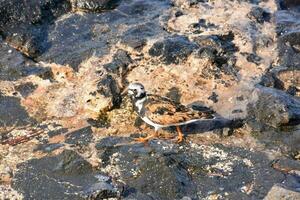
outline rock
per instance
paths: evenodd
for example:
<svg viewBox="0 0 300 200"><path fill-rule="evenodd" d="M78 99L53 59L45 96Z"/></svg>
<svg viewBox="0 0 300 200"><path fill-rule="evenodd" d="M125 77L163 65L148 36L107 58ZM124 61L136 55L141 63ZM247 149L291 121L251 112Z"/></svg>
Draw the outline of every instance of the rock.
<svg viewBox="0 0 300 200"><path fill-rule="evenodd" d="M253 96L258 99L248 106L248 110L250 119L253 119L258 122L275 128L282 126L294 124L300 124L300 103L299 99L297 99L289 95L282 91L270 88L259 87L254 91Z"/></svg>
<svg viewBox="0 0 300 200"><path fill-rule="evenodd" d="M238 71L239 70L235 67L236 59L233 54L237 51L237 47L233 43L234 36L232 32L227 33L229 34L222 35L218 35L200 36L193 39L200 47L197 53L199 58L210 60L208 64L202 71L202 76L206 78L210 78L221 79L223 74L227 75L232 76L233 79L236 79Z"/></svg>
<svg viewBox="0 0 300 200"><path fill-rule="evenodd" d="M299 29L299 25L297 22L300 16L300 14L296 12L280 11L276 13L277 35L278 33L278 44L280 63L281 66L291 68L299 68L300 61L300 53L299 49L300 41L299 37L300 35Z"/></svg>
<svg viewBox="0 0 300 200"><path fill-rule="evenodd" d="M64 146L63 144L57 143L53 143L49 144L41 144L37 146L34 150L35 151L43 151L41 152L47 153L51 152Z"/></svg>
<svg viewBox="0 0 300 200"><path fill-rule="evenodd" d="M153 57L159 57L160 60L164 63L168 65L171 64L178 64L182 61L186 60L187 57L197 48L196 44L193 43L188 40L188 38L181 36L173 36L157 42L153 44L153 45L149 50L149 54Z"/></svg>
<svg viewBox="0 0 300 200"><path fill-rule="evenodd" d="M162 28L157 24L152 22L148 22L148 23L143 24L135 26L136 27L131 28L125 32L124 33L121 40L122 44L124 44L132 48L137 49L141 48L145 46L147 42L147 40L159 34L162 30Z"/></svg>
<svg viewBox="0 0 300 200"><path fill-rule="evenodd" d="M84 191L82 195L84 198L85 199L105 199L109 198L118 197L119 196L118 192L119 193L115 187L108 183L104 182L98 182L100 183L95 183L95 184L89 187Z"/></svg>
<svg viewBox="0 0 300 200"><path fill-rule="evenodd" d="M97 150L98 149L99 150L104 148L113 147L118 144L123 143L130 142L131 140L130 138L126 137L107 137L99 141L98 142L95 146Z"/></svg>
<svg viewBox="0 0 300 200"><path fill-rule="evenodd" d="M7 127L6 126L10 127L15 126L22 126L30 124L35 122L35 120L29 116L27 112L20 102L20 99L15 97L3 96L2 97L0 93L0 126L3 127Z"/></svg>
<svg viewBox="0 0 300 200"><path fill-rule="evenodd" d="M239 196L246 199L249 197L238 189L253 183L253 187L250 191L256 191L251 194L253 198L257 198L266 195L269 189L273 184L282 179L283 175L279 172L274 171L270 166L268 159L264 158L264 154L254 153L239 149L225 147L221 145L198 145L193 143L178 145L168 141L160 140L151 140L147 146L142 144L130 143L121 138L117 144L118 139L114 136L113 140L115 141L113 145L99 145L98 151L104 167L99 170L112 174L115 181L124 183L124 191L121 196L125 199L180 199L189 197L192 199L202 199L209 195L212 190L222 195L226 192L229 198L233 198ZM99 144L104 144L110 139L100 140ZM253 174L259 174L262 175L253 179ZM266 171L271 174L265 175ZM205 185L201 184L205 181Z"/></svg>
<svg viewBox="0 0 300 200"><path fill-rule="evenodd" d="M0 30L1 34L10 45L20 50L24 53L34 58L43 53L48 47L49 43L47 43L47 36L46 32L48 27L56 18L69 11L70 11L71 7L69 1L65 0L62 1L52 0L24 1L11 0L13 1L0 1L0 11L1 15L0 19Z"/></svg>
<svg viewBox="0 0 300 200"><path fill-rule="evenodd" d="M214 91L208 99L214 102L215 103L219 102L218 101L218 96Z"/></svg>
<svg viewBox="0 0 300 200"><path fill-rule="evenodd" d="M194 23L190 25L190 28L193 33L198 34L208 29L214 29L218 27L215 24L208 22L204 19L200 19L197 23Z"/></svg>
<svg viewBox="0 0 300 200"><path fill-rule="evenodd" d="M32 84L34 83L29 82L28 83L20 84L22 85L17 85L15 88L22 96L26 98L28 96L37 88L37 85Z"/></svg>
<svg viewBox="0 0 300 200"><path fill-rule="evenodd" d="M270 17L270 13L266 12L263 8L259 7L252 7L250 11L247 15L250 19L254 20L259 23L262 23L266 21L269 21L271 16Z"/></svg>
<svg viewBox="0 0 300 200"><path fill-rule="evenodd" d="M290 9L297 8L300 4L298 1L292 0L281 0L280 3L282 9Z"/></svg>
<svg viewBox="0 0 300 200"><path fill-rule="evenodd" d="M0 54L1 58L0 63L0 80L3 80L14 81L26 76L33 75L37 75L44 78L46 73L47 75L48 69L42 67L23 56L22 54L11 47L6 43L0 39Z"/></svg>
<svg viewBox="0 0 300 200"><path fill-rule="evenodd" d="M19 194L17 191L13 190L10 186L0 185L0 199L7 199L18 200L22 200L24 199L23 195Z"/></svg>
<svg viewBox="0 0 300 200"><path fill-rule="evenodd" d="M118 196L117 188L110 183L108 179L99 180L99 174L94 172L90 163L85 160L75 152L70 150L65 150L59 155L51 157L46 157L39 159L33 159L27 162L18 165L18 171L15 175L12 187L21 193L22 193L25 199L33 198L36 199L74 199L101 198L99 199L114 197Z"/></svg>
<svg viewBox="0 0 300 200"><path fill-rule="evenodd" d="M104 96L105 97L111 99L107 108L103 108L103 110L106 109L112 109L113 107L117 107L119 106L121 102L120 89L115 79L110 75L104 75L102 79L100 79L97 85L97 93Z"/></svg>
<svg viewBox="0 0 300 200"><path fill-rule="evenodd" d="M128 70L128 66L132 63L132 60L130 56L127 51L121 50L119 49L113 56L113 60L112 62L105 65L104 66L107 70L109 72L115 73L121 75L121 76L125 74Z"/></svg>
<svg viewBox="0 0 300 200"><path fill-rule="evenodd" d="M246 56L247 61L249 62L256 63L254 64L259 65L262 60L262 58L256 54L252 53L248 53L245 52L241 53L242 55Z"/></svg>
<svg viewBox="0 0 300 200"><path fill-rule="evenodd" d="M92 130L90 126L83 128L70 133L66 134L66 138L65 143L77 145L85 145L85 146L89 144L92 140L93 139Z"/></svg>
<svg viewBox="0 0 300 200"><path fill-rule="evenodd" d="M296 200L300 198L300 193L298 192L292 191L284 188L277 185L276 185L274 186L273 186L264 199L265 200L281 199L282 200Z"/></svg>
<svg viewBox="0 0 300 200"><path fill-rule="evenodd" d="M101 11L115 8L118 4L120 0L70 0L70 1L72 5L72 9L75 10L81 10L88 11L97 12Z"/></svg>
<svg viewBox="0 0 300 200"><path fill-rule="evenodd" d="M266 87L272 87L281 90L285 91L291 95L296 96L300 96L300 70L296 69L285 68L279 67L277 67L272 70L271 70L262 77L261 80L260 84Z"/></svg>

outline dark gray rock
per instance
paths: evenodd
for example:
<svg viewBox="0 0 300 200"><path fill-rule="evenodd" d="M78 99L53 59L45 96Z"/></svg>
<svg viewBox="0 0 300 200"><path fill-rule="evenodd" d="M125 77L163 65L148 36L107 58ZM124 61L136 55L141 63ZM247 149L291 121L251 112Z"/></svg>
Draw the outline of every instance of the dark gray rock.
<svg viewBox="0 0 300 200"><path fill-rule="evenodd" d="M278 11L276 14L276 20L278 40L278 44L280 63L281 66L291 68L299 68L300 60L300 50L299 52L300 41L299 37L300 35L298 19L299 19L300 15L298 12L293 12L287 11L283 10L285 11Z"/></svg>
<svg viewBox="0 0 300 200"><path fill-rule="evenodd" d="M192 42L187 38L183 36L173 36L157 42L153 44L153 45L149 50L149 54L154 57L159 57L160 60L164 63L169 65L170 64L179 64L179 62L184 61L197 47L197 45Z"/></svg>
<svg viewBox="0 0 300 200"><path fill-rule="evenodd" d="M278 1L280 2L281 9L291 9L296 8L300 6L300 2L297 0L282 0Z"/></svg>
<svg viewBox="0 0 300 200"><path fill-rule="evenodd" d="M262 23L266 21L270 21L271 16L270 13L266 12L263 8L259 7L255 7L257 6L253 7L252 7L250 11L247 15L250 19L254 20L259 23Z"/></svg>
<svg viewBox="0 0 300 200"><path fill-rule="evenodd" d="M48 153L60 148L61 147L65 146L64 145L59 143L53 143L51 144L41 144L37 146L34 150L35 151L41 151L45 153Z"/></svg>
<svg viewBox="0 0 300 200"><path fill-rule="evenodd" d="M222 35L218 35L200 36L193 39L200 47L196 54L199 58L208 59L211 63L210 67L207 67L202 70L202 76L206 78L210 78L214 77L216 79L221 79L223 73L231 76L236 79L238 70L235 66L236 60L235 56L232 54L238 50L232 41L233 41L234 37L233 33L229 32L228 34Z"/></svg>
<svg viewBox="0 0 300 200"><path fill-rule="evenodd" d="M127 143L131 141L131 138L127 137L106 137L101 140L95 145L96 149L100 150L101 149L105 148L112 147L118 144Z"/></svg>
<svg viewBox="0 0 300 200"><path fill-rule="evenodd" d="M65 143L77 145L88 145L93 139L92 130L90 126L83 128L70 133L66 134L66 138Z"/></svg>
<svg viewBox="0 0 300 200"><path fill-rule="evenodd" d="M0 79L3 80L14 81L26 76L33 75L33 74L45 79L50 77L46 75L50 73L48 68L41 67L27 58L19 52L11 47L5 42L0 38L0 58L1 56L0 63Z"/></svg>
<svg viewBox="0 0 300 200"><path fill-rule="evenodd" d="M191 144L178 145L171 142L160 140L151 140L148 145L127 143L122 139L117 143L118 139L114 138L114 146L99 145L99 156L103 162L103 167L111 169L120 169L119 176L114 178L117 182L119 178L125 184L122 198L127 199L180 199L185 198L198 199L202 199L208 196L212 192L223 195L226 191L229 199L258 199L264 197L272 186L282 180L283 176L280 172L274 171L270 166L269 160L265 157L263 153L253 153L237 148L229 148L218 144L210 146ZM254 182L253 192L250 196L242 192L242 187ZM247 165L250 161L253 165ZM101 140L100 143L106 143ZM248 158L247 162L243 160ZM223 167L215 167L219 165Z"/></svg>
<svg viewBox="0 0 300 200"><path fill-rule="evenodd" d="M151 22L147 22L149 23L142 24L135 26L124 32L123 36L122 37L121 42L126 45L135 49L137 49L141 48L146 44L148 39L153 37L159 34L163 31L159 24Z"/></svg>
<svg viewBox="0 0 300 200"><path fill-rule="evenodd" d="M30 124L35 123L35 120L31 118L27 112L24 107L22 107L21 103L19 98L7 96L2 96L0 93L0 127L6 127L6 126L10 127L15 125L16 126L22 126Z"/></svg>
<svg viewBox="0 0 300 200"><path fill-rule="evenodd" d="M111 98L112 106L112 107L116 107L120 106L121 100L120 91L121 93L119 86L114 78L110 75L104 74L106 75L103 75L97 85L97 92L105 97Z"/></svg>
<svg viewBox="0 0 300 200"><path fill-rule="evenodd" d="M276 128L286 125L292 125L300 123L300 100L282 91L270 88L259 87L255 91L253 95L257 97L257 101L252 104L250 104L248 108L249 118L254 120L260 123Z"/></svg>
<svg viewBox="0 0 300 200"><path fill-rule="evenodd" d="M12 187L23 194L24 199L92 199L100 199L112 197L118 197L118 193L117 188L110 183L109 179L99 179L99 173L94 172L90 163L85 160L72 150L66 150L57 156L51 157L46 157L39 159L34 159L18 165L18 171L15 175Z"/></svg>
<svg viewBox="0 0 300 200"><path fill-rule="evenodd" d="M299 83L300 79L299 74L299 69L287 68L279 67L275 67L267 72L266 74L262 76L260 84L266 87L270 87L285 91L289 94L295 96L299 96Z"/></svg>
<svg viewBox="0 0 300 200"><path fill-rule="evenodd" d="M97 12L101 11L115 8L121 0L70 0L72 4L72 8L76 10L83 10Z"/></svg>
<svg viewBox="0 0 300 200"><path fill-rule="evenodd" d="M259 65L262 59L261 57L256 54L252 53L250 53L242 52L241 54L245 56L246 56L247 61L249 62L256 63L254 64Z"/></svg>
<svg viewBox="0 0 300 200"><path fill-rule="evenodd" d="M108 72L117 73L115 74L123 75L128 71L128 67L132 62L132 60L128 52L120 49L113 55L113 61L110 63L104 65L105 69L107 69Z"/></svg>
<svg viewBox="0 0 300 200"><path fill-rule="evenodd" d="M56 0L21 1L16 0L7 1L2 0L0 3L0 32L7 42L8 42L13 46L19 49L24 53L34 58L46 51L50 44L47 41L47 30L50 24L58 17L67 12L71 10L71 6L68 0L62 0L64 1Z"/></svg>
<svg viewBox="0 0 300 200"><path fill-rule="evenodd" d="M27 83L21 84L16 86L15 88L22 96L26 98L28 96L37 88L37 85L32 84L34 83L29 82Z"/></svg>

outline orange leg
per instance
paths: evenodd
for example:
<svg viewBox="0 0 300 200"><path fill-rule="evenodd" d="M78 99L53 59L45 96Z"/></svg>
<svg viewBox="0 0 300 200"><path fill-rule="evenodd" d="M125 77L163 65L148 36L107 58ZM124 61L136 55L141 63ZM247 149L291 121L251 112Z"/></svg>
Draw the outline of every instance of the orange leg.
<svg viewBox="0 0 300 200"><path fill-rule="evenodd" d="M178 133L177 143L181 143L183 140L183 136L184 136L179 126L176 126L176 129Z"/></svg>
<svg viewBox="0 0 300 200"><path fill-rule="evenodd" d="M135 141L139 142L146 143L151 139L158 137L158 133L156 131L154 132L150 135L146 137L141 137L134 139Z"/></svg>

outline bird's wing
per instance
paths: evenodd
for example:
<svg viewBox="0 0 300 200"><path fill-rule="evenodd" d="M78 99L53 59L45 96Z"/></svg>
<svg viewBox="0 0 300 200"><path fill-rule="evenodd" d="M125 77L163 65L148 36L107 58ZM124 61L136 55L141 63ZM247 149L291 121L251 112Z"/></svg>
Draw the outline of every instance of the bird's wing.
<svg viewBox="0 0 300 200"><path fill-rule="evenodd" d="M180 104L176 103L171 100L167 98L157 96L153 95L149 95L144 105L145 113L145 115L148 119L157 124L164 125L168 125L181 123L195 119L210 119L214 117L210 114L212 113L198 112L194 111Z"/></svg>

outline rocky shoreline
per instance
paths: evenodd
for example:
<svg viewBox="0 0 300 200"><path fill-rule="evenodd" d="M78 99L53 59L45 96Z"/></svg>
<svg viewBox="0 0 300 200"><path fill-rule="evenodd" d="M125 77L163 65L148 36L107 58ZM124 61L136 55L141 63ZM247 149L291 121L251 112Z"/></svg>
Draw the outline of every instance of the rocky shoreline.
<svg viewBox="0 0 300 200"><path fill-rule="evenodd" d="M32 1L0 0L0 199L135 199L139 200L162 199L179 199L183 200L206 199L300 199L300 51L299 28L300 2L285 0L69 0L44 0ZM197 123L182 127L186 137L183 144L161 138L153 140L146 144L136 143L133 138L154 131L142 122L133 111L130 100L120 94L130 82L141 82L152 93L163 95L197 110L209 108L216 112L218 119L207 123ZM176 131L172 128L160 131L162 136L172 136Z"/></svg>

